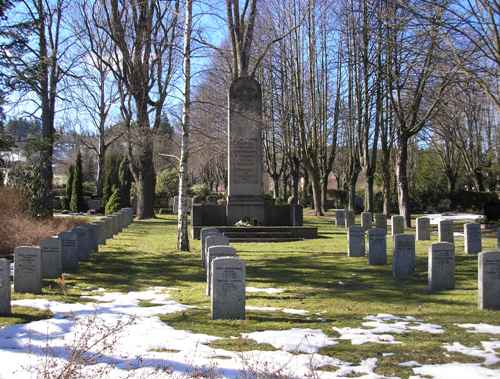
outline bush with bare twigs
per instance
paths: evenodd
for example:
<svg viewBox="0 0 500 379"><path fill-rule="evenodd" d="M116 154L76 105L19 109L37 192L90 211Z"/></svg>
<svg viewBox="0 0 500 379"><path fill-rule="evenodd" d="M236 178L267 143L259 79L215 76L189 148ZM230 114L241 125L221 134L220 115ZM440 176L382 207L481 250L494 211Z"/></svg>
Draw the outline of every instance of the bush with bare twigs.
<svg viewBox="0 0 500 379"><path fill-rule="evenodd" d="M18 188L0 187L0 256L11 255L16 246L25 245L36 245L43 239L64 231L81 222L73 218L59 218L55 217L42 219L37 219L30 216L28 212L28 205L24 195Z"/></svg>

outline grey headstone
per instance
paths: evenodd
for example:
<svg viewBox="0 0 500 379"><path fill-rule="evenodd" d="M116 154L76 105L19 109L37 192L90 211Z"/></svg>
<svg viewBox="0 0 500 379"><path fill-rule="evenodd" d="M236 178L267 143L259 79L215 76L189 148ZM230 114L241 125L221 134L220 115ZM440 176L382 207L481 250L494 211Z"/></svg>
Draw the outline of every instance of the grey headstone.
<svg viewBox="0 0 500 379"><path fill-rule="evenodd" d="M79 269L78 246L78 237L77 233L72 230L66 231L59 234L61 240L62 250L62 267L64 272L77 272Z"/></svg>
<svg viewBox="0 0 500 379"><path fill-rule="evenodd" d="M447 242L454 243L454 224L452 220L440 220L438 224L438 232L439 242Z"/></svg>
<svg viewBox="0 0 500 379"><path fill-rule="evenodd" d="M77 252L79 261L85 261L90 259L90 251L91 251L89 238L89 234L87 228L80 226L76 226L73 230L77 235L78 239L77 246Z"/></svg>
<svg viewBox="0 0 500 379"><path fill-rule="evenodd" d="M482 249L481 232L481 228L480 224L476 223L468 223L464 225L464 250L466 254L478 254Z"/></svg>
<svg viewBox="0 0 500 379"><path fill-rule="evenodd" d="M231 256L236 256L236 251L233 247L229 246L219 246L215 245L217 246L212 246L208 249L207 254L206 262L207 272L207 280L206 295L209 296L211 295L211 264L212 260L218 257Z"/></svg>
<svg viewBox="0 0 500 379"><path fill-rule="evenodd" d="M106 239L112 239L113 237L113 222L111 217L109 216L107 216L101 219L105 222L105 227L106 233L105 231Z"/></svg>
<svg viewBox="0 0 500 379"><path fill-rule="evenodd" d="M393 215L391 218L391 230L392 236L394 236L400 234L404 234L405 230L405 221L404 216L398 215Z"/></svg>
<svg viewBox="0 0 500 379"><path fill-rule="evenodd" d="M346 210L345 227L348 228L353 225L355 224L355 212L351 210Z"/></svg>
<svg viewBox="0 0 500 379"><path fill-rule="evenodd" d="M416 240L421 241L426 240L431 240L430 219L427 217L420 217L416 219Z"/></svg>
<svg viewBox="0 0 500 379"><path fill-rule="evenodd" d="M212 281L211 285L212 291L211 301L212 317L213 320L222 319L245 319L245 279L246 275L245 270L245 263L237 257L220 257L212 260L211 273L212 271Z"/></svg>
<svg viewBox="0 0 500 379"><path fill-rule="evenodd" d="M428 256L428 287L431 292L443 290L450 290L455 288L455 258L454 245L447 242L437 242L439 243L434 243L429 247Z"/></svg>
<svg viewBox="0 0 500 379"><path fill-rule="evenodd" d="M387 218L385 214L377 213L379 214L374 214L374 223L376 228L382 229L387 232Z"/></svg>
<svg viewBox="0 0 500 379"><path fill-rule="evenodd" d="M346 217L346 210L344 209L336 209L335 212L335 223L337 227L345 227Z"/></svg>
<svg viewBox="0 0 500 379"><path fill-rule="evenodd" d="M7 259L1 258L0 261L0 315L7 316L11 314L11 294L10 271L10 263Z"/></svg>
<svg viewBox="0 0 500 379"><path fill-rule="evenodd" d="M47 239L40 241L39 245L41 250L42 270L42 278L58 278L62 273L62 249L61 240L57 237L52 237Z"/></svg>
<svg viewBox="0 0 500 379"><path fill-rule="evenodd" d="M365 238L364 231L362 227L357 225L352 225L354 226L349 227L347 236L348 240L348 257L360 257L365 256Z"/></svg>
<svg viewBox="0 0 500 379"><path fill-rule="evenodd" d="M379 228L373 228L368 230L367 234L368 236L368 263L371 265L383 265L387 264L387 251L386 234L386 230Z"/></svg>
<svg viewBox="0 0 500 379"><path fill-rule="evenodd" d="M206 253L205 255L206 249L205 250L206 241L206 237L214 235L218 235L222 236L222 233L216 228L202 228L200 232L201 248L201 252L200 250L201 255L202 265L205 269L206 261Z"/></svg>
<svg viewBox="0 0 500 379"><path fill-rule="evenodd" d="M416 252L415 249L415 239L414 235L400 234L396 234L394 237L394 245L392 269L394 278L399 279L407 279L414 273L415 269Z"/></svg>
<svg viewBox="0 0 500 379"><path fill-rule="evenodd" d="M87 224L82 224L81 226L87 229L88 237L88 245L90 249L90 251L94 253L98 251L98 235L97 226L91 223L90 224L86 223Z"/></svg>
<svg viewBox="0 0 500 379"><path fill-rule="evenodd" d="M221 234L211 234L213 235L208 235L205 239L204 253L202 258L204 259L204 266L207 270L206 263L208 253L208 249L212 246L220 245L221 246L228 246L230 242L229 243L229 239Z"/></svg>
<svg viewBox="0 0 500 379"><path fill-rule="evenodd" d="M41 249L37 246L21 246L14 249L14 291L18 292L41 293L42 284L41 269Z"/></svg>
<svg viewBox="0 0 500 379"><path fill-rule="evenodd" d="M106 240L106 229L105 231L106 226L104 221L100 220L96 220L91 223L91 224L96 226L97 240L98 245L102 245L105 244Z"/></svg>
<svg viewBox="0 0 500 379"><path fill-rule="evenodd" d="M478 265L478 303L479 309L483 309L500 310L500 251L486 251L479 254Z"/></svg>
<svg viewBox="0 0 500 379"><path fill-rule="evenodd" d="M366 231L372 227L372 213L370 212L362 212L361 215L361 225L363 229L364 230Z"/></svg>

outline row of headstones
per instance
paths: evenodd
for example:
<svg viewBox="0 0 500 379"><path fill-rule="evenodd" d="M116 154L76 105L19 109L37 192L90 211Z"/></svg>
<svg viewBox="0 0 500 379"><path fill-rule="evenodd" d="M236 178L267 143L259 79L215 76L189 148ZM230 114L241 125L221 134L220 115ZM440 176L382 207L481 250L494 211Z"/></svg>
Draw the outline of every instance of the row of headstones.
<svg viewBox="0 0 500 379"><path fill-rule="evenodd" d="M60 277L65 272L75 272L79 270L79 262L89 260L92 253L98 252L98 246L104 244L115 235L119 233L133 221L133 208L124 208L117 212L89 223L81 224L57 235L40 241L39 246L20 246L14 249L14 270L13 279L15 292L24 293L41 293L42 287L42 279L51 279ZM11 301L10 262L6 259L0 259L0 314L5 315L11 314Z"/></svg>
<svg viewBox="0 0 500 379"><path fill-rule="evenodd" d="M229 239L225 236L216 228L203 228L200 233L201 245L201 259L203 268L206 270L206 295L211 297L211 317L213 320L222 319L245 319L246 287L246 270L245 263L238 257L235 249L231 247Z"/></svg>
<svg viewBox="0 0 500 379"><path fill-rule="evenodd" d="M466 254L477 254L482 250L481 233L481 226L477 223L466 223L464 226L464 248ZM363 212L361 215L361 227L364 231L368 231L373 227L387 231L387 217L383 214L373 214L370 212ZM438 223L438 240L441 242L447 242L454 243L454 224L453 220L440 220ZM430 219L427 217L420 217L416 219L416 241L431 240L431 232ZM355 224L353 210L336 210L335 216L336 218L336 225L348 228ZM391 216L391 232L392 236L405 233L405 221L404 216L398 215ZM497 248L500 249L500 228L496 231L497 243Z"/></svg>
<svg viewBox="0 0 500 379"><path fill-rule="evenodd" d="M439 234L440 242L434 243L428 249L428 287L431 292L443 290L450 290L455 288L455 248L453 242L453 222L446 221L439 224ZM478 305L480 309L500 309L500 245L497 251L486 251L479 254L478 275ZM392 274L397 279L407 279L416 271L416 243L414 235L404 234L398 234L393 232L393 251ZM369 265L387 265L387 257L386 230L379 228L372 228L367 230L368 242L367 256ZM348 228L347 238L348 242L348 256L353 257L365 256L365 231L363 227L358 225L353 225ZM481 230L479 224L464 224L466 247L466 254L478 254L481 249ZM426 237L421 239L431 239Z"/></svg>

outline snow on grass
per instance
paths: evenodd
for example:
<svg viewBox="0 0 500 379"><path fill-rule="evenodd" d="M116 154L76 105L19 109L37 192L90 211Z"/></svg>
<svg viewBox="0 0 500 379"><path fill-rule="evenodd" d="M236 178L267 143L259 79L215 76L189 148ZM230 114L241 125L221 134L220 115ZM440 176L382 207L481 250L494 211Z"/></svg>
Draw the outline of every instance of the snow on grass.
<svg viewBox="0 0 500 379"><path fill-rule="evenodd" d="M262 292L268 294L277 294L281 293L285 291L284 289L270 288L264 288L250 287L246 287L246 292L249 293L258 293Z"/></svg>
<svg viewBox="0 0 500 379"><path fill-rule="evenodd" d="M442 220L465 221L477 221L485 217L483 215L467 213L453 213L449 213L435 214L427 214L423 216L430 219L430 224L438 224Z"/></svg>
<svg viewBox="0 0 500 379"><path fill-rule="evenodd" d="M425 378L430 377L434 379L448 379L452 378L459 379L492 379L500 377L500 369L490 369L483 367L479 364L473 364L457 363L453 363L434 365L426 365L412 369L417 374L423 376L416 376L418 377L411 376L410 379Z"/></svg>
<svg viewBox="0 0 500 379"><path fill-rule="evenodd" d="M278 377L300 378L305 377L330 378L353 374L372 379L385 378L374 373L377 361L374 357L356 365L316 353L321 347L336 344L335 340L327 337L321 330L307 329L297 329L251 333L245 336L260 342L268 342L281 350L237 352L209 347L209 343L218 339L218 337L175 329L160 320L158 315L186 310L190 307L173 301L162 288L157 287L146 291L125 293L111 292L84 297L95 302L69 304L43 299L21 300L13 301L13 305L47 309L54 314L53 318L20 325L8 326L0 329L0 378L22 378L45 377L44 367L51 371L50 377L57 377L73 361L71 357L82 353L78 374L83 377L102 378L155 378L216 377L235 378L260 376L267 377L271 373ZM339 368L338 372L321 371L321 367L334 366ZM141 306L144 301L148 302L148 306Z"/></svg>
<svg viewBox="0 0 500 379"><path fill-rule="evenodd" d="M399 362L399 366L404 367L414 367L421 366L418 362L414 361L408 361L400 363Z"/></svg>
<svg viewBox="0 0 500 379"><path fill-rule="evenodd" d="M366 321L362 323L362 328L352 328L348 327L342 328L332 327L340 335L339 339L346 340L351 340L352 345L358 345L366 343L396 344L401 342L396 341L392 334L404 334L412 331L416 331L434 334L440 334L445 332L440 325L425 323L412 316L401 317L388 314L379 314L374 316L372 315L365 317Z"/></svg>
<svg viewBox="0 0 500 379"><path fill-rule="evenodd" d="M287 314L296 315L306 315L309 313L307 310L297 309L288 308L270 307L249 306L245 306L247 311L269 312L279 312L279 311Z"/></svg>
<svg viewBox="0 0 500 379"><path fill-rule="evenodd" d="M500 326L498 325L493 325L482 323L478 323L480 324L454 324L460 328L469 329L468 332L472 333L493 334L500 334Z"/></svg>
<svg viewBox="0 0 500 379"><path fill-rule="evenodd" d="M462 343L455 342L451 344L445 344L443 347L449 352L455 352L484 359L484 365L493 365L500 362L500 358L497 357L495 350L500 348L500 341L487 341L485 342L481 342L482 347L468 347L461 344Z"/></svg>
<svg viewBox="0 0 500 379"><path fill-rule="evenodd" d="M337 343L334 339L330 338L322 331L318 329L296 328L291 328L293 329L262 331L242 334L243 338L251 339L259 343L267 343L278 349L290 352L317 353L320 348L337 344Z"/></svg>

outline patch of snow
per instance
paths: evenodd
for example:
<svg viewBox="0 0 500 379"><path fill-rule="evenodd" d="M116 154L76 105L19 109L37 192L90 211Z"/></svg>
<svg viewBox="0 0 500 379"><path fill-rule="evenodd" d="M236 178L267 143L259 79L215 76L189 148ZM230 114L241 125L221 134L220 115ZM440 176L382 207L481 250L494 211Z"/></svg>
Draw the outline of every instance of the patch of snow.
<svg viewBox="0 0 500 379"><path fill-rule="evenodd" d="M436 214L427 214L422 216L430 219L430 223L436 225L442 220L465 221L477 221L485 217L482 215L468 213L451 213Z"/></svg>
<svg viewBox="0 0 500 379"><path fill-rule="evenodd" d="M269 312L276 312L280 311L284 313L295 315L307 315L309 312L305 310L288 308L270 307L248 306L246 306L246 310L252 311Z"/></svg>
<svg viewBox="0 0 500 379"><path fill-rule="evenodd" d="M262 288L250 287L246 287L246 292L253 293L257 293L261 292L269 294L276 294L281 293L285 291L284 289L270 288Z"/></svg>
<svg viewBox="0 0 500 379"><path fill-rule="evenodd" d="M399 362L399 366L404 367L414 367L421 366L418 362L414 361L408 361L400 363Z"/></svg>
<svg viewBox="0 0 500 379"><path fill-rule="evenodd" d="M484 365L492 365L500 362L500 358L497 357L495 350L500 348L500 341L487 341L485 342L481 342L483 348L477 347L467 347L457 342L452 343L454 344L445 344L443 347L449 352L455 352L484 359Z"/></svg>
<svg viewBox="0 0 500 379"><path fill-rule="evenodd" d="M376 334L370 330L359 328L339 328L333 327L332 329L339 333L340 335L339 339L344 340L351 340L352 345L360 345L366 343L396 344L401 343L394 340L396 339L390 334Z"/></svg>
<svg viewBox="0 0 500 379"><path fill-rule="evenodd" d="M492 379L500 377L500 369L491 369L483 367L479 364L474 364L458 363L454 362L454 363L441 364L437 365L425 365L417 368L413 368L414 372L419 375L432 377L434 379L448 379L452 378L475 379ZM409 377L415 379L417 378L411 377Z"/></svg>
<svg viewBox="0 0 500 379"><path fill-rule="evenodd" d="M471 333L495 334L500 334L500 325L493 325L481 323L477 324L472 324L468 323L470 324L454 324L457 326L465 329L469 329L468 332Z"/></svg>
<svg viewBox="0 0 500 379"><path fill-rule="evenodd" d="M315 354L321 347L336 344L335 340L327 337L321 330L303 329L249 333L247 337L280 346L281 350L237 352L213 348L207 345L219 337L175 329L160 320L158 315L186 310L188 306L174 302L163 288L153 288L147 291L124 293L111 292L89 297L96 302L67 304L44 299L22 300L13 301L13 305L22 305L51 310L54 314L54 318L0 328L0 379L13 377L24 379L42 376L39 370L49 363L52 373L61 373L71 355L73 348L80 347L81 337L87 335L89 351L96 361L82 367L79 373L82 377L109 378L160 378L213 377L236 378L258 376L269 377L269 373L294 378L312 377L326 379L354 373L361 374L363 378L378 379L385 378L374 373L377 360L373 358L362 361L358 366L331 357ZM117 331L107 350L99 350L106 347L106 341L100 341L101 334L110 328ZM323 366L339 367L339 372L320 371ZM141 308L140 301L149 301L153 306ZM302 351L306 354L295 354Z"/></svg>
<svg viewBox="0 0 500 379"><path fill-rule="evenodd" d="M333 327L333 329L340 334L339 339L346 340L351 340L352 345L358 345L366 343L396 344L401 342L397 342L392 334L403 334L412 331L418 331L433 334L440 334L445 332L440 325L425 323L412 316L401 317L388 314L367 315L364 319L369 321L362 322L362 328L341 328Z"/></svg>
<svg viewBox="0 0 500 379"><path fill-rule="evenodd" d="M337 344L337 342L333 339L328 337L323 331L316 329L311 329L291 328L293 329L263 331L248 333L243 333L242 337L254 340L258 343L264 343L269 344L278 349L290 352L317 353L320 348Z"/></svg>

